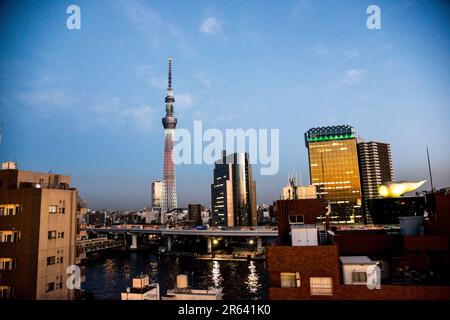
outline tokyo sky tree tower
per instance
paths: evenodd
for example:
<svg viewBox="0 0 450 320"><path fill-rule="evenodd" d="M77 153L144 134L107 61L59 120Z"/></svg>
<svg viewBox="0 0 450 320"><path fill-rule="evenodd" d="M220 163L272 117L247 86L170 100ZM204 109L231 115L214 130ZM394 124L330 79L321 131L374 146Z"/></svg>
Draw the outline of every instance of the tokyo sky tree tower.
<svg viewBox="0 0 450 320"><path fill-rule="evenodd" d="M166 107L166 116L161 120L164 127L165 135L164 157L163 174L163 190L162 207L161 209L163 213L167 212L177 207L177 203L176 184L174 158L173 152L174 142L174 130L178 121L173 115L173 104L175 101L173 94L172 83L172 59L170 56L169 61L169 67L168 82L167 95L165 99Z"/></svg>

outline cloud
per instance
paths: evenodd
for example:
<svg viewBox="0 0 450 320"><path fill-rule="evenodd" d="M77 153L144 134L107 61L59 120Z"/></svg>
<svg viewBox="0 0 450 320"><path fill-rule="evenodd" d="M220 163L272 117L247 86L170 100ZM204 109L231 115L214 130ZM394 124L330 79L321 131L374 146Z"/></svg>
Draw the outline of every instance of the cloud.
<svg viewBox="0 0 450 320"><path fill-rule="evenodd" d="M152 121L155 117L156 113L155 109L148 106L140 106L142 107L137 107L124 110L119 114L122 116L128 121L138 128L144 131L148 130L152 127L153 121Z"/></svg>
<svg viewBox="0 0 450 320"><path fill-rule="evenodd" d="M199 28L200 32L205 33L203 34L214 35L220 33L221 33L222 29L221 24L215 17L208 17L202 22Z"/></svg>
<svg viewBox="0 0 450 320"><path fill-rule="evenodd" d="M311 12L312 5L311 1L307 0L299 0L295 2L293 6L292 15L295 17L297 17L308 14Z"/></svg>
<svg viewBox="0 0 450 320"><path fill-rule="evenodd" d="M196 77L200 82L200 83L206 87L210 87L211 83L211 82L208 77L207 77L205 73L199 73L199 75L198 73Z"/></svg>
<svg viewBox="0 0 450 320"><path fill-rule="evenodd" d="M313 50L317 56L324 58L329 57L337 57L341 56L347 58L347 59L351 59L355 58L359 56L359 51L355 49L334 48L326 44L322 43L318 43L313 46Z"/></svg>
<svg viewBox="0 0 450 320"><path fill-rule="evenodd" d="M120 97L112 97L110 98L97 98L90 106L88 111L89 115L88 120L93 120L97 123L106 124L109 126L115 126L119 127L123 126L132 127L142 131L147 131L152 128L157 114L157 110L145 104L133 107L130 107L131 103L124 103Z"/></svg>
<svg viewBox="0 0 450 320"><path fill-rule="evenodd" d="M174 24L170 22L171 18L162 16L145 2L138 0L129 0L120 2L118 8L126 19L141 33L143 37L148 37L152 46L160 48L165 46L169 47L174 44L189 54L191 50L191 47L182 31Z"/></svg>
<svg viewBox="0 0 450 320"><path fill-rule="evenodd" d="M313 49L316 54L321 57L327 57L332 53L332 49L328 46L322 43L318 43L313 46Z"/></svg>
<svg viewBox="0 0 450 320"><path fill-rule="evenodd" d="M328 90L336 90L342 87L347 86L352 86L357 84L363 81L366 75L366 70L362 69L349 69L345 71L343 75L336 79L336 80L329 88L328 86Z"/></svg>
<svg viewBox="0 0 450 320"><path fill-rule="evenodd" d="M358 56L359 54L360 53L356 50L352 49L349 49L342 52L343 56L349 59L352 59Z"/></svg>
<svg viewBox="0 0 450 320"><path fill-rule="evenodd" d="M164 77L157 74L151 66L147 64L143 64L145 65L140 65L135 68L136 75L146 80L152 86L158 89L165 89L167 86L167 78Z"/></svg>
<svg viewBox="0 0 450 320"><path fill-rule="evenodd" d="M71 95L67 90L61 89L45 89L47 90L35 91L27 93L20 93L17 97L18 101L28 106L33 107L39 108L46 107L67 107L71 105L76 102L76 98Z"/></svg>
<svg viewBox="0 0 450 320"><path fill-rule="evenodd" d="M346 71L344 76L342 79L342 83L344 84L351 85L356 84L360 82L364 79L366 72L365 70L361 69L350 69Z"/></svg>
<svg viewBox="0 0 450 320"><path fill-rule="evenodd" d="M151 85L159 89L163 89L167 87L167 79L163 77L159 77L156 76L152 77L151 76L150 83Z"/></svg>
<svg viewBox="0 0 450 320"><path fill-rule="evenodd" d="M206 121L210 119L210 114L203 110L195 110L193 113L193 118L197 121Z"/></svg>
<svg viewBox="0 0 450 320"><path fill-rule="evenodd" d="M371 97L369 94L365 93L358 95L356 98L357 101L362 102L368 101Z"/></svg>
<svg viewBox="0 0 450 320"><path fill-rule="evenodd" d="M176 102L175 103L175 107L179 107L181 110L186 109L187 109L192 105L193 99L191 95L192 94L175 94L175 98Z"/></svg>

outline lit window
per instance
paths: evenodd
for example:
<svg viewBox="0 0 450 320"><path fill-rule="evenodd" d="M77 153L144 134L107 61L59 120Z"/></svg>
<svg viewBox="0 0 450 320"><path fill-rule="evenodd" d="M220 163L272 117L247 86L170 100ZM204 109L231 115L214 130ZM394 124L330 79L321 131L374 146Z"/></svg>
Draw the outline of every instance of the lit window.
<svg viewBox="0 0 450 320"><path fill-rule="evenodd" d="M57 212L57 206L55 205L50 205L49 208L49 213L52 214L56 214Z"/></svg>
<svg viewBox="0 0 450 320"><path fill-rule="evenodd" d="M12 216L16 215L21 212L21 206L17 204L2 204L4 205L0 205L0 216Z"/></svg>
<svg viewBox="0 0 450 320"><path fill-rule="evenodd" d="M292 272L282 272L281 274L280 272L281 287L284 288L291 288L300 287L300 276L299 272L294 273Z"/></svg>
<svg viewBox="0 0 450 320"><path fill-rule="evenodd" d="M20 241L21 233L20 231L4 230L5 231L0 231L0 242L16 242Z"/></svg>
<svg viewBox="0 0 450 320"><path fill-rule="evenodd" d="M13 258L0 258L0 270L12 270L16 268L17 268L17 259Z"/></svg>
<svg viewBox="0 0 450 320"><path fill-rule="evenodd" d="M311 277L310 280L310 291L311 295L331 295L333 294L333 290L332 279L331 277Z"/></svg>
<svg viewBox="0 0 450 320"><path fill-rule="evenodd" d="M8 299L13 297L13 293L14 289L13 287L0 285L0 299Z"/></svg>

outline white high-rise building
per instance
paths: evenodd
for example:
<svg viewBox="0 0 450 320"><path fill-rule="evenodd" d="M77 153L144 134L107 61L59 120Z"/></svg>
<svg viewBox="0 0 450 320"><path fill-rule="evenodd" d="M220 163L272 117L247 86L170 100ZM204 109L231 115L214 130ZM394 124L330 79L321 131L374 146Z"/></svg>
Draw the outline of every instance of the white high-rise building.
<svg viewBox="0 0 450 320"><path fill-rule="evenodd" d="M161 208L163 196L163 190L164 186L163 181L153 181L151 187L151 206L154 210L155 209Z"/></svg>

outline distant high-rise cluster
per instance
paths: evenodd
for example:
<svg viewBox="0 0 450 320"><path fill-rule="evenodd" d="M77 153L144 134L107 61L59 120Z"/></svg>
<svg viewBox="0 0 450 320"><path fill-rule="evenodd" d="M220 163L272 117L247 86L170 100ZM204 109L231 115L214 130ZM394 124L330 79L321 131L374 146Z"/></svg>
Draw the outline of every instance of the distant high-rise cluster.
<svg viewBox="0 0 450 320"><path fill-rule="evenodd" d="M248 153L234 153L227 156L225 150L221 159L216 162L214 170L214 181L211 186L212 218L212 223L217 226L225 226L229 227L238 226L253 226L257 224L256 203L256 188L252 173L252 168L249 162L249 157Z"/></svg>

